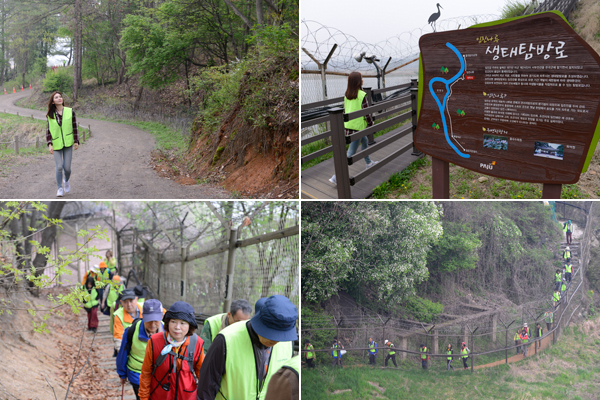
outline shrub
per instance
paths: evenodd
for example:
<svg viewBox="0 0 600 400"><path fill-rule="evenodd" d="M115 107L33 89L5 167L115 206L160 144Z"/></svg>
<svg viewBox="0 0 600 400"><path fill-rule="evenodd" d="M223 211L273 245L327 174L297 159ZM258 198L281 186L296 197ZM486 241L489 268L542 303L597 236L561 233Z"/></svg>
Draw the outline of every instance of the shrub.
<svg viewBox="0 0 600 400"><path fill-rule="evenodd" d="M51 70L46 73L46 77L43 83L43 91L48 93L56 91L59 91L63 93L71 94L73 90L73 81L74 77L73 72L73 66L65 68L58 68L55 73Z"/></svg>
<svg viewBox="0 0 600 400"><path fill-rule="evenodd" d="M417 320L423 322L431 322L433 318L437 316L443 312L443 304L433 302L427 299L415 296L416 297L409 297L406 301L406 310Z"/></svg>

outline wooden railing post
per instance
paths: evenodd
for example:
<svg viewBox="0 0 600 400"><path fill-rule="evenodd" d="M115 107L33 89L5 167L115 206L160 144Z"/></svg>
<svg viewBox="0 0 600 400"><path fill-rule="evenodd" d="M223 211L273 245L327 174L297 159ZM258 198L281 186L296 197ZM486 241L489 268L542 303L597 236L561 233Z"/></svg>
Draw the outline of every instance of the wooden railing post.
<svg viewBox="0 0 600 400"><path fill-rule="evenodd" d="M411 155L416 156L421 156L423 153L418 150L414 145L414 137L417 126L418 118L418 83L417 79L411 79L411 86L410 90L411 96L412 121L413 149Z"/></svg>
<svg viewBox="0 0 600 400"><path fill-rule="evenodd" d="M449 162L439 159L435 157L432 157L432 195L433 199L449 199Z"/></svg>
<svg viewBox="0 0 600 400"><path fill-rule="evenodd" d="M363 89L366 93L367 102L369 107L372 106L372 88L368 87L363 88ZM374 138L374 134L369 134L371 135L367 135L368 141L368 145L370 146L375 144L376 142Z"/></svg>
<svg viewBox="0 0 600 400"><path fill-rule="evenodd" d="M343 109L338 107L330 110L329 111L331 126L331 135L333 151L334 169L337 183L338 199L350 199L351 195L346 146L346 140L343 117Z"/></svg>

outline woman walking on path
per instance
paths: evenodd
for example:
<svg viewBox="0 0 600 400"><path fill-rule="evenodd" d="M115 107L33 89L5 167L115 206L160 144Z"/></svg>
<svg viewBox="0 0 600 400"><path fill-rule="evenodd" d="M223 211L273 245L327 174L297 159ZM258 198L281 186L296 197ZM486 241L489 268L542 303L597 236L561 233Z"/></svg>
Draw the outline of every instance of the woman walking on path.
<svg viewBox="0 0 600 400"><path fill-rule="evenodd" d="M347 88L344 99L344 113L351 113L368 107L366 93L362 89L363 80L362 75L358 72L353 72L349 75ZM367 114L366 116L360 117L344 123L346 137L373 125L371 115ZM359 143L361 144L361 150L368 149L368 138L365 136L350 143L347 153L347 158L351 157L357 152ZM372 161L368 155L364 158L367 169L378 163L378 161ZM329 180L332 184L337 184L335 173Z"/></svg>
<svg viewBox="0 0 600 400"><path fill-rule="evenodd" d="M50 153L53 154L56 166L56 180L58 188L57 197L61 197L71 189L69 181L71 174L71 164L73 147L76 151L79 145L77 125L76 120L75 113L72 108L65 107L61 92L53 92L49 101L47 116L47 131L46 135L47 143Z"/></svg>
<svg viewBox="0 0 600 400"><path fill-rule="evenodd" d="M92 331L95 333L97 329L99 321L98 320L97 312L99 301L98 293L95 287L96 282L95 278L90 276L86 279L84 298L84 309L86 310L88 319L88 331Z"/></svg>

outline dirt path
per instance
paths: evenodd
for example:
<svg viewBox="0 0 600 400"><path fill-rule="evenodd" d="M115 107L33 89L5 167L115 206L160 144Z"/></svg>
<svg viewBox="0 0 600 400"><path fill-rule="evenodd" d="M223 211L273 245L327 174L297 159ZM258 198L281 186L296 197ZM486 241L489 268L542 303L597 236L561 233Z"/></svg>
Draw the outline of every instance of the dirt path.
<svg viewBox="0 0 600 400"><path fill-rule="evenodd" d="M543 337L541 343L541 347L537 349L538 353L546 348L551 344L553 335L550 334L545 337ZM474 369L477 369L493 367L498 365L505 364L507 360L501 360L487 364L476 366L474 366ZM512 363L520 361L526 358L524 356L521 352L520 354L516 354L512 356L508 357L508 363ZM531 357L535 355L534 345L533 343L529 345L528 352L528 356L527 358ZM517 350L512 349L508 352L514 352Z"/></svg>
<svg viewBox="0 0 600 400"><path fill-rule="evenodd" d="M181 185L171 180L159 177L150 165L150 154L155 144L152 135L130 125L84 118L77 118L77 122L84 126L91 125L92 137L73 154L71 183L72 190L64 199L207 199L232 197L230 193L215 185ZM43 199L54 198L57 190L55 179L55 164L52 156L49 154L36 157L20 157L18 163L11 165L0 165L0 170L7 171L0 179L0 198L13 199ZM33 114L37 119L45 119L45 112L17 107L13 104L19 99L28 96L30 91L7 95L0 95L0 110L29 116Z"/></svg>

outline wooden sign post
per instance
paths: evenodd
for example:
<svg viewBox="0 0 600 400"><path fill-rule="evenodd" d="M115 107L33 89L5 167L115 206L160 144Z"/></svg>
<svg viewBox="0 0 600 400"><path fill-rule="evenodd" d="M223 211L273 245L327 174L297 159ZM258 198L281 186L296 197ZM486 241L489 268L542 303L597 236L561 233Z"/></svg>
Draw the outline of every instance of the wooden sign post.
<svg viewBox="0 0 600 400"><path fill-rule="evenodd" d="M418 126L415 135L415 147L434 158L433 198L448 198L448 189L440 189L448 184L448 162L488 175L506 179L544 184L543 198L560 198L561 184L576 183L588 167L600 135L600 57L570 26L560 12L547 12L533 15L477 25L468 29L428 34L421 37L419 44L421 49Z"/></svg>

